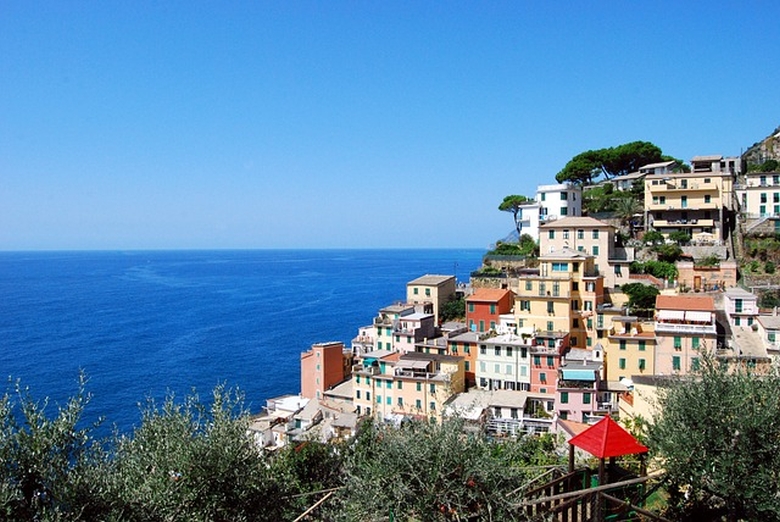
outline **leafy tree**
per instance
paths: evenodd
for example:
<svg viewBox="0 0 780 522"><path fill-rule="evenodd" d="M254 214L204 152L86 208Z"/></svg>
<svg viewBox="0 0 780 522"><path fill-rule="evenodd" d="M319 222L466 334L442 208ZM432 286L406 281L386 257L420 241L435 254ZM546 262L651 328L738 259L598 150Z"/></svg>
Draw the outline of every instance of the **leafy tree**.
<svg viewBox="0 0 780 522"><path fill-rule="evenodd" d="M48 414L48 400L40 402L34 400L27 389L16 384L14 393L6 393L0 400L0 516L9 520L75 520L81 510L79 505L83 495L84 473L90 467L99 448L95 446L90 435L92 427L80 427L80 421L84 410L91 398L85 391L85 378L82 374L79 381L78 393L63 406L59 407L55 416L50 418Z"/></svg>
<svg viewBox="0 0 780 522"><path fill-rule="evenodd" d="M512 508L511 503L519 500L509 494L527 479L525 467L532 463L550 463L549 459L557 459L553 451L542 451L542 443L535 438L497 444L477 435L465 436L461 420L451 420L440 424L423 420L405 423L399 428L367 422L362 425L353 449L345 461L346 484L338 503L331 507L333 520L381 520L386 518L400 520L523 520L522 514Z"/></svg>
<svg viewBox="0 0 780 522"><path fill-rule="evenodd" d="M539 257L539 247L538 243L531 235L527 234L522 234L519 239L519 247L522 254L528 257Z"/></svg>
<svg viewBox="0 0 780 522"><path fill-rule="evenodd" d="M701 371L696 375L673 380L671 385L661 389L658 404L659 418L651 425L650 434L651 447L657 452L671 484L668 489L672 508L671 518L678 520L716 520L725 515L728 520L780 520L780 454L777 450L777 442L780 438L780 396L777 392L780 386L780 377L775 370L760 376L743 367L729 370L705 352L701 358Z"/></svg>
<svg viewBox="0 0 780 522"><path fill-rule="evenodd" d="M621 291L629 296L628 305L632 313L641 312L647 312L655 309L655 302L656 298L660 293L656 287L639 283L628 283L621 285Z"/></svg>
<svg viewBox="0 0 780 522"><path fill-rule="evenodd" d="M639 171L640 167L652 163L673 160L675 159L668 156L664 156L660 148L650 142L636 141L612 147L586 151L573 157L556 176L556 180L560 183L568 182L578 184L591 184L602 174L607 180L617 176Z"/></svg>
<svg viewBox="0 0 780 522"><path fill-rule="evenodd" d="M614 198L614 208L615 216L619 219L622 226L628 228L633 233L633 228L632 224L634 216L642 211L643 207L642 203L633 197Z"/></svg>
<svg viewBox="0 0 780 522"><path fill-rule="evenodd" d="M680 245L686 245L690 243L692 237L688 233L684 231L679 230L671 232L668 236L668 239L675 242Z"/></svg>
<svg viewBox="0 0 780 522"><path fill-rule="evenodd" d="M666 244L656 245L653 249L655 252L659 261L665 261L671 263L673 263L681 257L683 252L679 244L674 243L670 244Z"/></svg>
<svg viewBox="0 0 780 522"><path fill-rule="evenodd" d="M662 233L655 230L650 230L646 232L642 238L643 243L646 245L651 245L662 244L665 239Z"/></svg>
<svg viewBox="0 0 780 522"><path fill-rule="evenodd" d="M498 210L512 213L518 237L521 235L521 210L523 205L531 200L527 197L522 195L510 195L506 196L498 208Z"/></svg>
<svg viewBox="0 0 780 522"><path fill-rule="evenodd" d="M648 274L664 280L671 280L677 277L678 273L676 266L672 263L664 261L652 260L644 262L632 262L629 268L631 273L642 274Z"/></svg>
<svg viewBox="0 0 780 522"><path fill-rule="evenodd" d="M456 299L452 299L444 303L440 311L440 317L442 322L450 321L465 318L466 303L464 298L462 297Z"/></svg>

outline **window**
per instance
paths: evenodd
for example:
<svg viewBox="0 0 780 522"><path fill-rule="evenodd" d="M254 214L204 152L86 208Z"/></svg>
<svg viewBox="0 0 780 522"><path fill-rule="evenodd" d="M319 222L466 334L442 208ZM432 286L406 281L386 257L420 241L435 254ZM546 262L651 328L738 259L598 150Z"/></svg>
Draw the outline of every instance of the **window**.
<svg viewBox="0 0 780 522"><path fill-rule="evenodd" d="M376 399L377 404L381 404L382 400L382 398L379 394L378 396L377 394Z"/></svg>
<svg viewBox="0 0 780 522"><path fill-rule="evenodd" d="M430 288L426 288L425 290L425 294L428 298L429 296L430 298L431 292Z"/></svg>
<svg viewBox="0 0 780 522"><path fill-rule="evenodd" d="M567 404L569 400L569 393L567 392L561 392L561 403L563 404Z"/></svg>
<svg viewBox="0 0 780 522"><path fill-rule="evenodd" d="M479 330L480 332L484 332L485 330L485 324L484 320L480 320L479 323Z"/></svg>
<svg viewBox="0 0 780 522"><path fill-rule="evenodd" d="M584 239L584 230L582 229L578 229L577 232L577 239Z"/></svg>
<svg viewBox="0 0 780 522"><path fill-rule="evenodd" d="M681 366L681 360L679 356L673 356L672 358L672 362L673 370L678 371L680 370Z"/></svg>
<svg viewBox="0 0 780 522"><path fill-rule="evenodd" d="M743 300L738 298L739 299L735 299L735 312L737 313L741 313L743 310Z"/></svg>
<svg viewBox="0 0 780 522"><path fill-rule="evenodd" d="M554 324L552 321L548 321L547 324L547 330L549 331L553 331L554 329Z"/></svg>
<svg viewBox="0 0 780 522"><path fill-rule="evenodd" d="M545 383L547 382L546 377L546 373L544 372L540 372L539 376L540 380L541 383Z"/></svg>
<svg viewBox="0 0 780 522"><path fill-rule="evenodd" d="M552 271L555 272L567 272L568 270L568 263L562 262L553 262L552 265Z"/></svg>
<svg viewBox="0 0 780 522"><path fill-rule="evenodd" d="M572 325L574 329L578 329L580 326L579 319L577 318L573 318L572 323Z"/></svg>
<svg viewBox="0 0 780 522"><path fill-rule="evenodd" d="M760 196L760 203L765 204L763 203L767 203L767 193L761 193Z"/></svg>
<svg viewBox="0 0 780 522"><path fill-rule="evenodd" d="M496 312L496 305L492 303L489 306L490 311L488 312L491 314L495 314Z"/></svg>
<svg viewBox="0 0 780 522"><path fill-rule="evenodd" d="M574 311L578 311L580 308L580 304L579 300L575 299L571 301L571 309Z"/></svg>
<svg viewBox="0 0 780 522"><path fill-rule="evenodd" d="M700 362L698 357L693 357L691 360L691 369L694 371L698 371L700 368Z"/></svg>
<svg viewBox="0 0 780 522"><path fill-rule="evenodd" d="M576 291L575 292L579 291L579 285L577 281L573 281L572 284L572 291Z"/></svg>
<svg viewBox="0 0 780 522"><path fill-rule="evenodd" d="M546 361L548 367L554 367L554 357L552 356L547 356Z"/></svg>
<svg viewBox="0 0 780 522"><path fill-rule="evenodd" d="M646 341L642 340L641 339L638 343L638 350L641 351L645 351L646 347Z"/></svg>
<svg viewBox="0 0 780 522"><path fill-rule="evenodd" d="M403 407L403 399L402 397L398 397L397 399L397 403L398 407Z"/></svg>
<svg viewBox="0 0 780 522"><path fill-rule="evenodd" d="M360 384L361 380L360 379L360 375L356 375L356 383L359 384Z"/></svg>
<svg viewBox="0 0 780 522"><path fill-rule="evenodd" d="M539 366L541 366L541 356L537 355L534 355L533 358L533 364L538 367Z"/></svg>
<svg viewBox="0 0 780 522"><path fill-rule="evenodd" d="M418 391L418 392L422 390L422 384L419 382L417 382L416 385L416 391Z"/></svg>
<svg viewBox="0 0 780 522"><path fill-rule="evenodd" d="M529 280L525 282L525 287L526 291L532 291L533 287L533 285L532 281Z"/></svg>
<svg viewBox="0 0 780 522"><path fill-rule="evenodd" d="M583 395L583 404L590 404L591 402L591 393L589 392L585 392Z"/></svg>
<svg viewBox="0 0 780 522"><path fill-rule="evenodd" d="M555 239L555 231L553 230L549 230L548 233L548 238L551 239Z"/></svg>
<svg viewBox="0 0 780 522"><path fill-rule="evenodd" d="M592 233L592 239L599 239L599 230L593 230Z"/></svg>
<svg viewBox="0 0 780 522"><path fill-rule="evenodd" d="M513 352L513 351L512 347L507 347L505 348L506 352L506 356L511 357Z"/></svg>
<svg viewBox="0 0 780 522"><path fill-rule="evenodd" d="M371 394L370 392L366 392L366 400L369 401L371 400Z"/></svg>
<svg viewBox="0 0 780 522"><path fill-rule="evenodd" d="M494 350L494 354L497 356L501 356L501 350L500 346L495 346Z"/></svg>
<svg viewBox="0 0 780 522"><path fill-rule="evenodd" d="M548 301L547 304L547 313L549 314L553 314L554 312L554 302L552 301Z"/></svg>
<svg viewBox="0 0 780 522"><path fill-rule="evenodd" d="M403 385L402 381L397 381L397 389L402 389L402 383Z"/></svg>
<svg viewBox="0 0 780 522"><path fill-rule="evenodd" d="M435 393L436 391L436 385L433 383L432 382L429 386L429 392L431 393Z"/></svg>
<svg viewBox="0 0 780 522"><path fill-rule="evenodd" d="M638 362L638 368L640 371L644 371L645 369L645 359L639 359Z"/></svg>
<svg viewBox="0 0 780 522"><path fill-rule="evenodd" d="M430 405L430 411L435 411L436 409L436 403L432 401L431 400L429 407Z"/></svg>
<svg viewBox="0 0 780 522"><path fill-rule="evenodd" d="M474 305L475 304L470 302L469 304L468 302L468 311L471 313L473 313L475 309Z"/></svg>
<svg viewBox="0 0 780 522"><path fill-rule="evenodd" d="M555 298L560 296L560 283L556 280L553 284L552 294Z"/></svg>
<svg viewBox="0 0 780 522"><path fill-rule="evenodd" d="M520 303L520 310L523 311L530 311L530 300L521 300Z"/></svg>
<svg viewBox="0 0 780 522"><path fill-rule="evenodd" d="M620 358L619 361L619 367L621 370L626 368L626 359L624 358Z"/></svg>
<svg viewBox="0 0 780 522"><path fill-rule="evenodd" d="M387 398L386 396L386 404L388 405L392 405L392 397L388 396Z"/></svg>
<svg viewBox="0 0 780 522"><path fill-rule="evenodd" d="M486 355L486 345L480 345L480 354L482 355Z"/></svg>
<svg viewBox="0 0 780 522"><path fill-rule="evenodd" d="M564 191L563 190L560 194L560 199L563 200L567 200L568 198L568 193Z"/></svg>
<svg viewBox="0 0 780 522"><path fill-rule="evenodd" d="M418 410L422 409L421 399L417 399L415 402L415 406Z"/></svg>
<svg viewBox="0 0 780 522"><path fill-rule="evenodd" d="M386 388L391 389L392 387L392 381L387 381L386 384Z"/></svg>
<svg viewBox="0 0 780 522"><path fill-rule="evenodd" d="M683 208L687 208L687 196L681 196L681 207Z"/></svg>
<svg viewBox="0 0 780 522"><path fill-rule="evenodd" d="M495 363L494 366L494 373L499 374L500 372L500 365L499 363Z"/></svg>
<svg viewBox="0 0 780 522"><path fill-rule="evenodd" d="M705 195L704 198L704 203L706 204L710 204L711 202L711 196L709 195Z"/></svg>
<svg viewBox="0 0 780 522"><path fill-rule="evenodd" d="M512 373L512 365L507 364L506 366L505 364L505 374L507 375L511 375Z"/></svg>
<svg viewBox="0 0 780 522"><path fill-rule="evenodd" d="M691 342L692 348L698 350L700 346L700 339L701 338L695 337L691 339Z"/></svg>
<svg viewBox="0 0 780 522"><path fill-rule="evenodd" d="M569 238L570 232L568 229L564 229L563 232L563 239L568 240Z"/></svg>
<svg viewBox="0 0 780 522"><path fill-rule="evenodd" d="M598 256L599 254L599 246L594 246L593 245L592 250L594 256Z"/></svg>
<svg viewBox="0 0 780 522"><path fill-rule="evenodd" d="M417 291L420 290L416 287L413 288L413 293L414 295L418 295L419 292Z"/></svg>
<svg viewBox="0 0 780 522"><path fill-rule="evenodd" d="M482 372L486 372L486 363L484 361L480 361L480 371Z"/></svg>
<svg viewBox="0 0 780 522"><path fill-rule="evenodd" d="M467 360L463 362L465 365L464 370L468 372L471 371L470 368L470 361Z"/></svg>
<svg viewBox="0 0 780 522"><path fill-rule="evenodd" d="M361 390L357 390L356 393L356 398L359 399L361 398Z"/></svg>
<svg viewBox="0 0 780 522"><path fill-rule="evenodd" d="M625 351L627 343L626 340L620 340L619 343L619 349Z"/></svg>
<svg viewBox="0 0 780 522"><path fill-rule="evenodd" d="M574 346L578 346L578 338L576 337L571 337L571 345Z"/></svg>
<svg viewBox="0 0 780 522"><path fill-rule="evenodd" d="M680 349L681 351L682 344L681 337L679 336L675 336L674 339L674 349L679 351Z"/></svg>

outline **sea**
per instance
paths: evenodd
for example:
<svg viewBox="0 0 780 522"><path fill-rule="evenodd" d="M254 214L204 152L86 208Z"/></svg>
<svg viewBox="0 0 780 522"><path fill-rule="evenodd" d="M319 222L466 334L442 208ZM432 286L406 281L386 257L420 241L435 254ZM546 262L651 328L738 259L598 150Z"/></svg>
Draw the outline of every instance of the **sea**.
<svg viewBox="0 0 780 522"><path fill-rule="evenodd" d="M157 403L172 395L175 399L196 393L206 401L217 384L239 391L244 397L244 407L254 414L260 411L268 398L300 391L300 354L318 342L341 341L348 346L360 327L371 323L380 308L405 299L407 282L426 274L455 275L459 282L468 282L470 272L480 267L484 249L345 250L110 251L0 252L0 374L7 393L14 393L18 382L38 402L48 401L49 416L78 392L79 374L87 376L86 390L92 397L82 420L87 426L103 419L93 433L97 436L130 432L140 425L142 409L151 399Z"/></svg>

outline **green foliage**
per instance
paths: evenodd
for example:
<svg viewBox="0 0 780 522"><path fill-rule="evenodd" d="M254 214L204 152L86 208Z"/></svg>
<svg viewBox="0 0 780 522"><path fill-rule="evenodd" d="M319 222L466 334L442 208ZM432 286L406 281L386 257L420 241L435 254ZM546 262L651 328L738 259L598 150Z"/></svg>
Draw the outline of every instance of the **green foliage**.
<svg viewBox="0 0 780 522"><path fill-rule="evenodd" d="M758 306L761 308L773 308L780 305L780 291L776 290L765 290L760 292L758 296Z"/></svg>
<svg viewBox="0 0 780 522"><path fill-rule="evenodd" d="M748 168L748 172L777 172L780 165L777 160L773 159L769 159L759 164L750 164Z"/></svg>
<svg viewBox="0 0 780 522"><path fill-rule="evenodd" d="M662 244L665 239L662 233L655 230L651 230L646 232L642 238L643 243L646 245L651 245Z"/></svg>
<svg viewBox="0 0 780 522"><path fill-rule="evenodd" d="M676 266L672 263L664 261L650 260L645 262L632 262L629 267L630 273L643 274L648 274L663 280L672 280L676 278L678 274Z"/></svg>
<svg viewBox="0 0 780 522"><path fill-rule="evenodd" d="M577 184L590 184L602 174L608 179L617 176L637 172L641 166L674 158L663 155L660 148L650 142L636 141L613 147L586 151L573 157L556 176L556 180L560 183L569 182Z"/></svg>
<svg viewBox="0 0 780 522"><path fill-rule="evenodd" d="M642 314L655 309L655 302L656 298L660 293L656 287L639 283L629 283L621 285L621 291L629 296L628 305L632 313Z"/></svg>
<svg viewBox="0 0 780 522"><path fill-rule="evenodd" d="M495 248L487 254L492 255L517 256L530 257L537 257L539 254L539 248L537 242L528 234L522 234L517 243L497 242Z"/></svg>
<svg viewBox="0 0 780 522"><path fill-rule="evenodd" d="M528 478L525 467L532 463L548 461L544 458L538 459L540 454L555 455L540 439L532 438L495 444L478 435L465 436L462 421L451 420L441 424L425 421L413 421L401 425L400 429L368 422L363 424L345 466L346 486L338 504L332 507L332 520L378 520L387 517L398 520L522 520L522 516L509 505L518 498L508 495Z"/></svg>
<svg viewBox="0 0 780 522"><path fill-rule="evenodd" d="M668 239L675 242L679 245L686 245L690 243L692 237L688 233L684 231L679 230L671 232L668 236Z"/></svg>
<svg viewBox="0 0 780 522"><path fill-rule="evenodd" d="M509 195L504 198L498 209L501 211L509 212L513 214L515 226L518 236L521 234L521 210L523 205L532 199L522 195Z"/></svg>
<svg viewBox="0 0 780 522"><path fill-rule="evenodd" d="M440 320L443 322L465 318L466 303L464 297L450 300L443 305L440 310Z"/></svg>
<svg viewBox="0 0 780 522"><path fill-rule="evenodd" d="M769 260L765 262L764 267L764 272L767 274L774 274L775 272L775 264L773 261Z"/></svg>
<svg viewBox="0 0 780 522"><path fill-rule="evenodd" d="M700 372L693 377L686 377L661 390L658 407L659 417L650 429L651 446L658 454L670 480L669 494L673 511L666 516L676 520L715 520L726 514L730 520L780 520L780 454L777 450L777 442L780 438L780 393L780 377L775 370L766 375L755 375L743 369L729 371L710 356L702 354Z"/></svg>
<svg viewBox="0 0 780 522"><path fill-rule="evenodd" d="M705 267L715 267L719 266L720 262L720 258L716 255L710 255L695 261L696 266Z"/></svg>
<svg viewBox="0 0 780 522"><path fill-rule="evenodd" d="M656 254L659 261L664 261L669 263L673 263L679 259L682 255L682 249L679 244L675 243L670 244L663 244L654 246L653 250Z"/></svg>

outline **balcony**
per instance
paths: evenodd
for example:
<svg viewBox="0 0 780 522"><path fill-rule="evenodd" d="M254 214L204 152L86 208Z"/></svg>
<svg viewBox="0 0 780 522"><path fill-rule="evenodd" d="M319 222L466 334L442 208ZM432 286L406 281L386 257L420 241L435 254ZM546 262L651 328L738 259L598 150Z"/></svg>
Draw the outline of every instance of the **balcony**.
<svg viewBox="0 0 780 522"><path fill-rule="evenodd" d="M683 334L716 335L716 328L715 324L695 324L677 323L655 322L655 333L678 333Z"/></svg>
<svg viewBox="0 0 780 522"><path fill-rule="evenodd" d="M711 219L681 219L663 220L655 219L652 223L653 228L672 227L678 228L683 227L715 227L715 220Z"/></svg>

